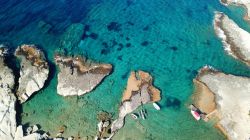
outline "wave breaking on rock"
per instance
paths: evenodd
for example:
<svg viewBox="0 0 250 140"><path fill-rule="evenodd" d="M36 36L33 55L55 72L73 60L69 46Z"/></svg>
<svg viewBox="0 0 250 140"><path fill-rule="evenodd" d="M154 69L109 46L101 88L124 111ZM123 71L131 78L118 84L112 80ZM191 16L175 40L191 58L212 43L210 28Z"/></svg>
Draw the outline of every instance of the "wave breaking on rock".
<svg viewBox="0 0 250 140"><path fill-rule="evenodd" d="M240 60L250 66L250 33L249 33L241 28L232 20L226 15L224 13L220 12L215 12L214 23L214 28L217 35L222 41L225 51L235 58Z"/></svg>

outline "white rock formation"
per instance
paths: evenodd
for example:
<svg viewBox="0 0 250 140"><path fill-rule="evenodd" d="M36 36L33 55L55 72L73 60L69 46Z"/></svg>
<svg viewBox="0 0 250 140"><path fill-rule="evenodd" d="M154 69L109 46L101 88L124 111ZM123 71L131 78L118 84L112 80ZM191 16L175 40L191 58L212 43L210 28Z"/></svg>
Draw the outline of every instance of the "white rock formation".
<svg viewBox="0 0 250 140"><path fill-rule="evenodd" d="M246 9L247 12L245 18L246 20L250 20L250 0L220 0L221 3L227 6L227 5L231 5L231 4L235 5L242 6Z"/></svg>
<svg viewBox="0 0 250 140"><path fill-rule="evenodd" d="M234 140L248 140L250 137L250 78L243 77L226 74L219 72L205 66L200 72L197 78L200 82L204 83L212 92L215 96L215 101L218 112L219 123L223 130L227 135L229 139Z"/></svg>
<svg viewBox="0 0 250 140"><path fill-rule="evenodd" d="M66 96L78 95L79 96L91 91L98 85L99 85L106 76L109 75L112 70L112 65L108 64L100 64L92 62L89 62L79 57L74 58L70 57L64 57L57 55L56 54L55 60L60 69L60 71L58 75L58 79L57 92L59 95Z"/></svg>
<svg viewBox="0 0 250 140"><path fill-rule="evenodd" d="M16 118L16 112L15 108L17 101L16 103L16 98L13 92L15 83L14 78L14 76L11 69L6 66L4 62L4 58L7 53L6 49L4 45L0 45L0 140L42 140L53 139L48 137L47 133L43 133L43 134L36 132L40 129L37 125L31 126L33 127L27 127L30 129L23 130L23 129L22 125L21 125L17 127ZM66 138L55 138L54 139L63 140Z"/></svg>
<svg viewBox="0 0 250 140"><path fill-rule="evenodd" d="M236 58L239 59L245 63L249 65L250 65L250 33L249 33L241 28L232 20L226 15L220 12L215 12L214 24L214 28L218 37L222 40L225 50L231 55Z"/></svg>
<svg viewBox="0 0 250 140"><path fill-rule="evenodd" d="M2 49L4 48L0 48L1 52L0 50L0 139L3 140L10 140L14 139L14 137L16 130L16 113L15 108L16 98L13 92L12 91L14 87L14 76L11 69L8 68L4 63L4 59L2 56L2 52L6 52Z"/></svg>
<svg viewBox="0 0 250 140"><path fill-rule="evenodd" d="M44 85L44 84L48 77L49 71L48 63L47 63L44 55L42 51L36 48L36 46L32 45L22 45L16 49L15 55L21 60L21 66L19 82L19 86L17 92L18 99L19 99L21 103L25 102L33 93L41 89Z"/></svg>
<svg viewBox="0 0 250 140"><path fill-rule="evenodd" d="M23 128L21 125L17 127L17 131L16 131L14 140L42 140L43 138L43 136L41 134L37 133L33 133L26 136L24 136Z"/></svg>

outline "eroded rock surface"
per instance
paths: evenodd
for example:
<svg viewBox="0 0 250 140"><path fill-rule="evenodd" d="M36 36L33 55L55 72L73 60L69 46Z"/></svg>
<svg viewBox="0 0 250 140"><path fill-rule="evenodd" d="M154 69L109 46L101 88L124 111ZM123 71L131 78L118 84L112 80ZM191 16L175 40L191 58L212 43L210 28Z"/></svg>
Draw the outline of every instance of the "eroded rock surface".
<svg viewBox="0 0 250 140"><path fill-rule="evenodd" d="M161 99L160 95L160 91L158 89L154 87L152 82L153 80L152 76L148 73L143 71L133 72L135 71L131 72L131 73L127 83L127 86L123 94L121 105L119 109L119 117L113 122L111 128L113 134L124 126L124 120L126 116L127 115L131 113L135 110L140 106L144 104L156 102L160 100Z"/></svg>
<svg viewBox="0 0 250 140"><path fill-rule="evenodd" d="M16 94L21 103L25 102L33 93L43 88L44 84L48 77L49 71L49 67L43 52L40 50L34 45L22 45L17 48L15 54L20 60L21 62L20 76L19 81L19 86Z"/></svg>
<svg viewBox="0 0 250 140"><path fill-rule="evenodd" d="M223 13L219 12L215 12L214 25L215 30L218 37L222 40L225 50L232 56L242 61L248 65L250 66L250 33L249 33L241 28L232 20L226 15Z"/></svg>
<svg viewBox="0 0 250 140"><path fill-rule="evenodd" d="M200 70L199 74L196 79L200 84L195 83L196 88L200 89L194 94L195 97L193 98L196 106L203 112L205 112L209 118L215 118L219 121L216 126L230 139L235 140L245 140L250 138L250 115L249 117L250 109L250 78L243 77L231 75L229 74L225 74L214 69L210 67L205 67Z"/></svg>
<svg viewBox="0 0 250 140"><path fill-rule="evenodd" d="M56 55L55 58L56 63L59 67L60 71L58 75L58 79L57 92L60 95L65 96L78 95L78 96L82 95L91 91L98 85L99 85L106 76L109 75L112 70L112 65L108 64L104 64L92 62L91 61L81 57L69 57L58 55Z"/></svg>
<svg viewBox="0 0 250 140"><path fill-rule="evenodd" d="M246 20L250 20L250 0L220 0L221 3L227 6L228 5L236 5L241 6L245 8L247 12L244 18Z"/></svg>
<svg viewBox="0 0 250 140"><path fill-rule="evenodd" d="M16 98L13 92L14 84L14 76L11 69L6 66L4 62L4 55L5 55L7 51L5 50L8 50L1 45L0 50L0 139L6 140L10 140L14 139L14 137L16 130L16 113L15 108Z"/></svg>

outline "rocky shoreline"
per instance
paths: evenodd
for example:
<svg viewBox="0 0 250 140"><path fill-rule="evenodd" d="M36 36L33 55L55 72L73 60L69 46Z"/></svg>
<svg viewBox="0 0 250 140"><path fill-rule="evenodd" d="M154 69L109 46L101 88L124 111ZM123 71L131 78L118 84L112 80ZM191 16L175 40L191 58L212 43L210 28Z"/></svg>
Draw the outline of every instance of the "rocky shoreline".
<svg viewBox="0 0 250 140"><path fill-rule="evenodd" d="M216 33L218 37L222 40L225 51L232 56L237 59L238 59L243 62L250 66L250 33L249 33L241 28L232 20L226 15L223 13L219 12L215 12L214 23L214 28Z"/></svg>
<svg viewBox="0 0 250 140"><path fill-rule="evenodd" d="M60 70L58 77L57 93L60 95L65 96L69 96L76 95L78 96L83 95L91 91L95 88L101 83L104 78L112 72L112 65L110 64L105 64L97 63L80 56L72 57L59 55L57 54L54 59L56 63Z"/></svg>
<svg viewBox="0 0 250 140"><path fill-rule="evenodd" d="M40 129L37 125L25 127L17 123L16 108L26 101L36 92L42 89L45 83L48 78L49 70L49 66L44 54L37 46L33 45L25 45L25 44L18 47L15 51L14 55L9 54L7 46L3 45L0 45L0 93L1 91L0 98L0 116L1 120L0 127L0 138L14 140L30 140L53 139L63 140L62 134L65 132L62 130L57 134L56 138L49 137L49 133L46 133ZM93 90L104 78L112 72L112 65L106 64L97 63L80 56L72 57L56 55L55 60L60 69L58 76L58 94L65 96L72 95L82 95ZM19 61L20 65L20 77L14 75L11 69L5 63L5 59L7 55L12 57L16 57ZM68 140L74 139L73 137L69 137ZM19 77L18 81L14 80Z"/></svg>
<svg viewBox="0 0 250 140"><path fill-rule="evenodd" d="M1 139L10 140L35 140L47 138L47 134L45 133L41 134L36 132L39 128L38 127L35 131L33 128L33 131L28 134L27 135L26 131L21 124L17 128L16 115L16 107L18 103L16 98L17 94L15 94L15 77L11 69L4 63L5 55L8 55L7 50L7 48L3 45L1 45L0 50L0 94L0 107L1 105L0 112L0 137Z"/></svg>
<svg viewBox="0 0 250 140"><path fill-rule="evenodd" d="M16 98L13 92L14 90L14 76L12 70L5 65L4 60L4 52L7 53L7 48L0 47L0 94L0 107L1 105L0 112L0 137L3 139L14 139L14 137L16 130L16 122L15 118L16 114L15 108Z"/></svg>
<svg viewBox="0 0 250 140"><path fill-rule="evenodd" d="M38 125L29 126L20 124L17 123L17 114L16 110L18 106L21 106L21 103L25 102L33 93L41 89L44 85L44 84L48 77L49 69L48 64L42 51L34 45L23 45L18 47L15 52L15 56L19 59L21 64L20 73L18 84L16 83L15 78L16 78L11 69L6 65L5 60L9 54L12 56L8 51L8 47L4 45L0 45L0 94L0 107L1 105L0 112L0 138L8 140L38 140L49 139L62 140L66 138L59 136L55 138L49 137L49 133L42 131ZM72 140L74 138L72 137L66 139ZM18 97L19 103L17 100Z"/></svg>
<svg viewBox="0 0 250 140"><path fill-rule="evenodd" d="M194 82L196 89L195 93L192 98L194 105L199 108L203 112L204 112L209 120L212 119L217 121L215 126L219 129L226 135L228 139L237 140L244 140L250 137L249 133L250 129L250 125L245 125L250 123L249 110L250 112L250 96L249 92L250 86L250 78L243 77L231 75L229 74L225 74L214 69L210 67L206 66L200 70Z"/></svg>
<svg viewBox="0 0 250 140"><path fill-rule="evenodd" d="M228 6L229 5L235 5L244 7L246 9L246 13L244 17L245 20L250 21L250 0L220 0L220 2L224 5Z"/></svg>

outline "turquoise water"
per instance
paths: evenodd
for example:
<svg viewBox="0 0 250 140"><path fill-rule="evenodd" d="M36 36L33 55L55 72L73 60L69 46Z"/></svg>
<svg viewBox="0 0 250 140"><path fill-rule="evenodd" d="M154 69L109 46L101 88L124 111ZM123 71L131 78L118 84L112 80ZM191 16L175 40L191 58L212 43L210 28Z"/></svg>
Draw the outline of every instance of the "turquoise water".
<svg viewBox="0 0 250 140"><path fill-rule="evenodd" d="M48 131L53 135L57 132L60 126L66 125L67 129L64 136L79 135L85 138L90 138L95 135L97 130L96 126L97 122L96 114L103 110L112 113L116 118L123 90L126 86L126 82L130 71L139 69L150 72L154 78L154 85L162 90L162 99L159 103L162 108L161 112L155 111L151 104L146 106L150 117L145 121L135 121L127 117L125 126L117 134L113 139L118 140L169 140L221 140L226 139L210 123L198 122L194 121L187 108L193 89L192 79L196 76L198 70L206 64L228 73L250 77L250 71L248 67L227 55L223 50L221 42L215 35L212 24L213 12L217 10L225 12L243 28L250 31L250 27L242 18L244 12L241 8L231 7L227 8L223 6L216 0L192 0L188 1L180 0L171 1L167 0L104 0L94 0L90 2L80 0L40 1L36 0L12 1L2 0L0 4L0 42L9 42L14 47L23 43L31 43L39 45L45 52L51 64L51 73L44 89L37 93L26 103L22 107L22 123L40 124L43 130ZM111 63L114 67L113 73L105 79L101 85L89 94L78 97L62 97L56 94L57 79L56 74L56 68L53 62L53 51L61 51L68 54L82 54L97 61ZM61 45L64 40L78 45ZM41 26L41 21L45 22L47 26Z"/></svg>

